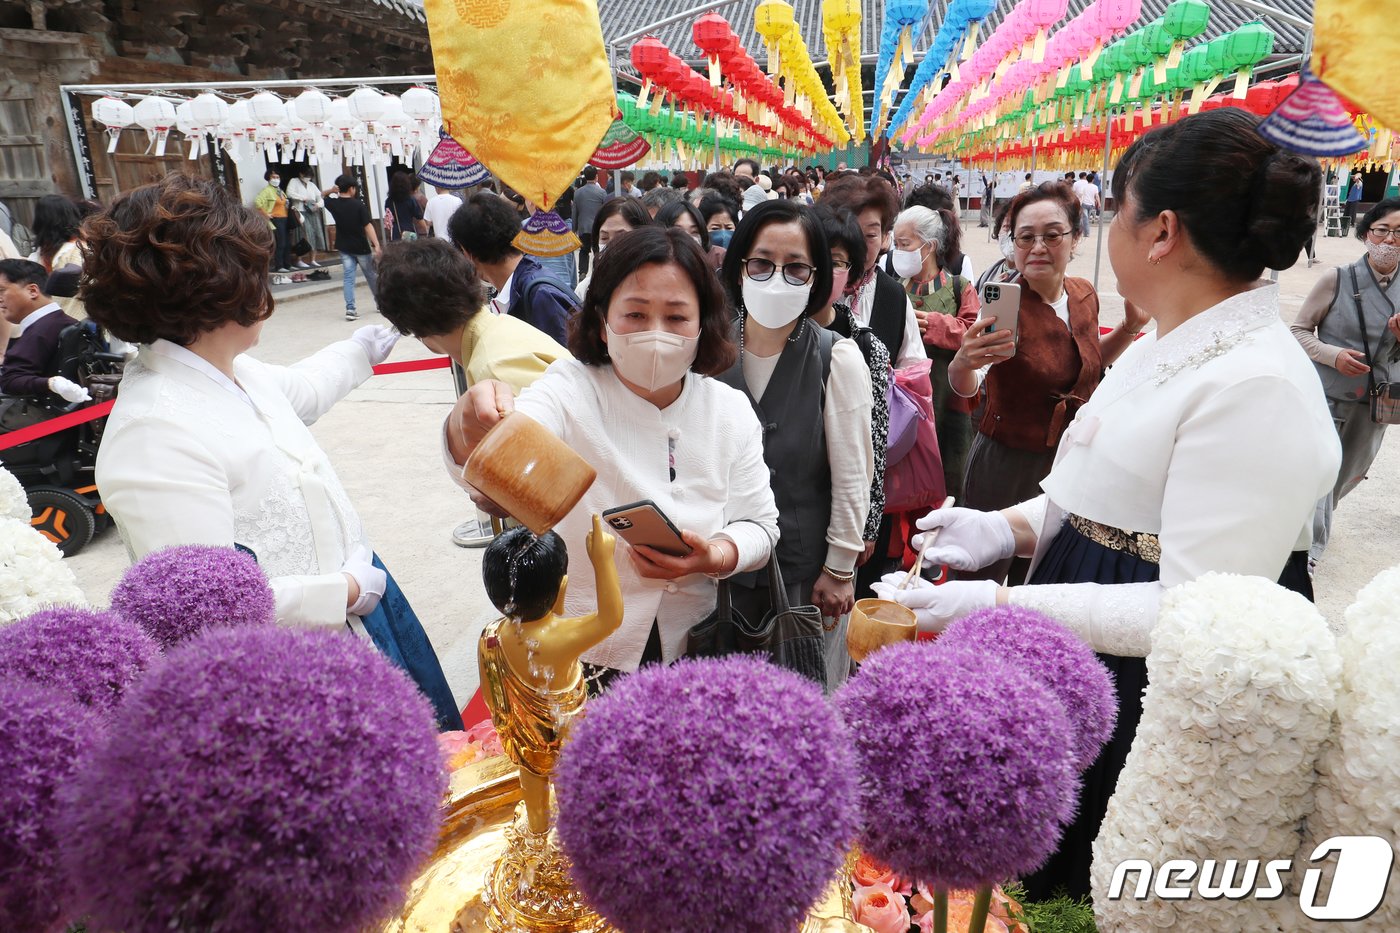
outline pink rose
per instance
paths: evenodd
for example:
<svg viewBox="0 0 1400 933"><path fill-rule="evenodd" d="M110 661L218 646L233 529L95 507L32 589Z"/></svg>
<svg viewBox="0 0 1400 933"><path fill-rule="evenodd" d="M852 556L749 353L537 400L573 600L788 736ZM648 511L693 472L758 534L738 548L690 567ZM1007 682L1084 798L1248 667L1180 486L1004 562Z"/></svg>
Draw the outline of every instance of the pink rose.
<svg viewBox="0 0 1400 933"><path fill-rule="evenodd" d="M853 906L854 920L878 933L907 933L910 923L909 914L903 897L887 884L877 883L869 886L856 886L853 896Z"/></svg>

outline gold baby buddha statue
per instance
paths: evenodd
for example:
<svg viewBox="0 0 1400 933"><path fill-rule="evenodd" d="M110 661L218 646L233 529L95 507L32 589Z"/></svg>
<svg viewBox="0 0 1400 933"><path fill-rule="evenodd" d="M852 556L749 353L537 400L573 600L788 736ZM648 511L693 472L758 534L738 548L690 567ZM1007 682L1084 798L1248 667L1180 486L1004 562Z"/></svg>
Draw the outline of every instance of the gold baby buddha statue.
<svg viewBox="0 0 1400 933"><path fill-rule="evenodd" d="M587 697L580 656L616 631L623 619L622 597L614 557L615 541L595 514L586 546L596 577L597 611L579 617L562 617L568 555L562 540L552 531L538 537L526 528L510 529L491 542L482 559L487 594L504 616L485 627L479 641L480 682L505 754L518 768L526 825L517 820L508 833L508 848L487 876L484 895L489 907L488 924L497 931L520 930L536 933L578 933L607 929L606 924L585 906L567 874L567 864L551 833L551 776L572 719L581 713Z"/></svg>

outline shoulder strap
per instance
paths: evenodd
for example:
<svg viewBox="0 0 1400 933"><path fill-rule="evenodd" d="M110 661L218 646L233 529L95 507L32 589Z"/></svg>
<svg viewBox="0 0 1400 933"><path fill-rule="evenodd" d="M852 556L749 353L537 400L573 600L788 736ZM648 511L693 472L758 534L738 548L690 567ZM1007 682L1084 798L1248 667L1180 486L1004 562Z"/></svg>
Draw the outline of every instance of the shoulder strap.
<svg viewBox="0 0 1400 933"><path fill-rule="evenodd" d="M824 393L830 375L831 361L834 344L838 338L837 333L816 325L817 346L822 363L822 384Z"/></svg>
<svg viewBox="0 0 1400 933"><path fill-rule="evenodd" d="M1353 297L1355 302L1363 343L1363 347L1368 368L1366 374L1367 378L1368 392L1373 396L1376 392L1374 373L1374 362L1370 351L1363 306L1355 265L1351 265L1349 269Z"/></svg>
<svg viewBox="0 0 1400 933"><path fill-rule="evenodd" d="M552 285L560 297L564 298L564 303L572 308L577 309L578 305L576 300L577 296L573 294L565 295L565 291L562 286L546 273L542 273L527 283L522 294L522 302L526 309L532 307L532 303L535 292L541 287L547 285Z"/></svg>

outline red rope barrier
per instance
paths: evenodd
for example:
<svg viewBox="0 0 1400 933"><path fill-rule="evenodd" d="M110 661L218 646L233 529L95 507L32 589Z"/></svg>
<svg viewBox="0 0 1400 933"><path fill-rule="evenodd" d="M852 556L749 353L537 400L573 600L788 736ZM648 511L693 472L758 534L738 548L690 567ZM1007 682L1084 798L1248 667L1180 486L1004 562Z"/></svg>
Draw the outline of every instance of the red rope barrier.
<svg viewBox="0 0 1400 933"><path fill-rule="evenodd" d="M0 451L19 446L108 415L114 406L114 400L58 416L38 424L0 435ZM452 362L447 356L384 364L373 367L373 375L387 375L449 368Z"/></svg>

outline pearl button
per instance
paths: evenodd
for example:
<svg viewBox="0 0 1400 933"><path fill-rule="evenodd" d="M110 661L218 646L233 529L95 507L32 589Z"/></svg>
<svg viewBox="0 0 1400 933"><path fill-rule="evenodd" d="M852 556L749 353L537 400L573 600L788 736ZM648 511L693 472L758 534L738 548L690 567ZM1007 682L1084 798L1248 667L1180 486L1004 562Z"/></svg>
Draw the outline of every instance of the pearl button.
<svg viewBox="0 0 1400 933"><path fill-rule="evenodd" d="M665 587L666 592L670 593L674 593L678 591L678 587L676 583L672 581L667 583Z"/></svg>

